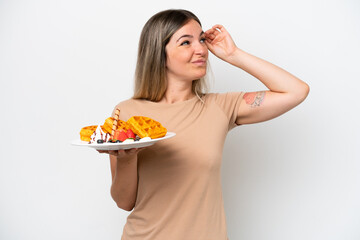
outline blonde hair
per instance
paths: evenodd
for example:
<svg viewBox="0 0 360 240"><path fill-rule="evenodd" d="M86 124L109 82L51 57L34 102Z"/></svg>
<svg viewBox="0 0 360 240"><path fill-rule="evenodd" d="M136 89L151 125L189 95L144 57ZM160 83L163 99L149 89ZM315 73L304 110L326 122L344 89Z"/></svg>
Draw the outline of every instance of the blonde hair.
<svg viewBox="0 0 360 240"><path fill-rule="evenodd" d="M153 16L147 21L142 30L139 42L137 61L135 73L135 78L134 99L144 99L156 102L161 100L165 93L167 87L166 72L166 52L165 48L173 34L179 29L192 19L196 21L201 25L200 21L194 14L189 11L180 9L171 9L169 10L161 11ZM192 90L198 97L206 92L208 87L205 77L192 81Z"/></svg>

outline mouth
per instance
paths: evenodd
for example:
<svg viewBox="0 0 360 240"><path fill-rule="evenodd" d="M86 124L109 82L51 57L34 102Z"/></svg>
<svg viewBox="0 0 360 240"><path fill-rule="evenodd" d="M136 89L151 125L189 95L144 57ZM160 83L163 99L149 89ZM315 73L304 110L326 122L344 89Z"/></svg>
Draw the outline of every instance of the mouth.
<svg viewBox="0 0 360 240"><path fill-rule="evenodd" d="M197 60L192 62L193 64L201 66L206 65L206 60Z"/></svg>

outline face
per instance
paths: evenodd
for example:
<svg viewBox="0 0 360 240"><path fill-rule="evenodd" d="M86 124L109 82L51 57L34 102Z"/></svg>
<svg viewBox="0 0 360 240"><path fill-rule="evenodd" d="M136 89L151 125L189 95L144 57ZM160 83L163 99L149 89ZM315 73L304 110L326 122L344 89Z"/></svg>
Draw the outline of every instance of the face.
<svg viewBox="0 0 360 240"><path fill-rule="evenodd" d="M194 20L191 20L177 31L175 33L170 39L170 40L166 47L167 61L166 65L167 69L167 74L168 80L174 79L181 80L190 81L195 80L205 76L206 72L206 68L208 55L208 51L207 47L205 43L205 37L201 27L199 23Z"/></svg>

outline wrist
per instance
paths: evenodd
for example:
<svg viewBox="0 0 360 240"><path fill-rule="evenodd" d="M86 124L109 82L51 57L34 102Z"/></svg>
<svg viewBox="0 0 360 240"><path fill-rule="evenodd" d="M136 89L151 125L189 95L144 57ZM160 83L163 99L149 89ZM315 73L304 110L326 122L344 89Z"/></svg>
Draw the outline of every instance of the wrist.
<svg viewBox="0 0 360 240"><path fill-rule="evenodd" d="M238 48L237 48L228 56L227 61L229 63L236 66L239 66L240 62L241 64L241 60L242 54L243 56L245 52Z"/></svg>
<svg viewBox="0 0 360 240"><path fill-rule="evenodd" d="M128 155L122 156L118 156L117 159L117 168L125 168L129 166L130 165L137 164L137 153L135 154Z"/></svg>

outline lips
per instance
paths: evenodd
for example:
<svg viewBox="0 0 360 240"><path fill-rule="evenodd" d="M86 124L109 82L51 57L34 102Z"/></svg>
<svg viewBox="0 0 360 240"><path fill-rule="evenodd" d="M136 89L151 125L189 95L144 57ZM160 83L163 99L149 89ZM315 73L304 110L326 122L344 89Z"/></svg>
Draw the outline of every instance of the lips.
<svg viewBox="0 0 360 240"><path fill-rule="evenodd" d="M194 61L191 63L198 65L206 65L206 60L201 59L199 60Z"/></svg>

